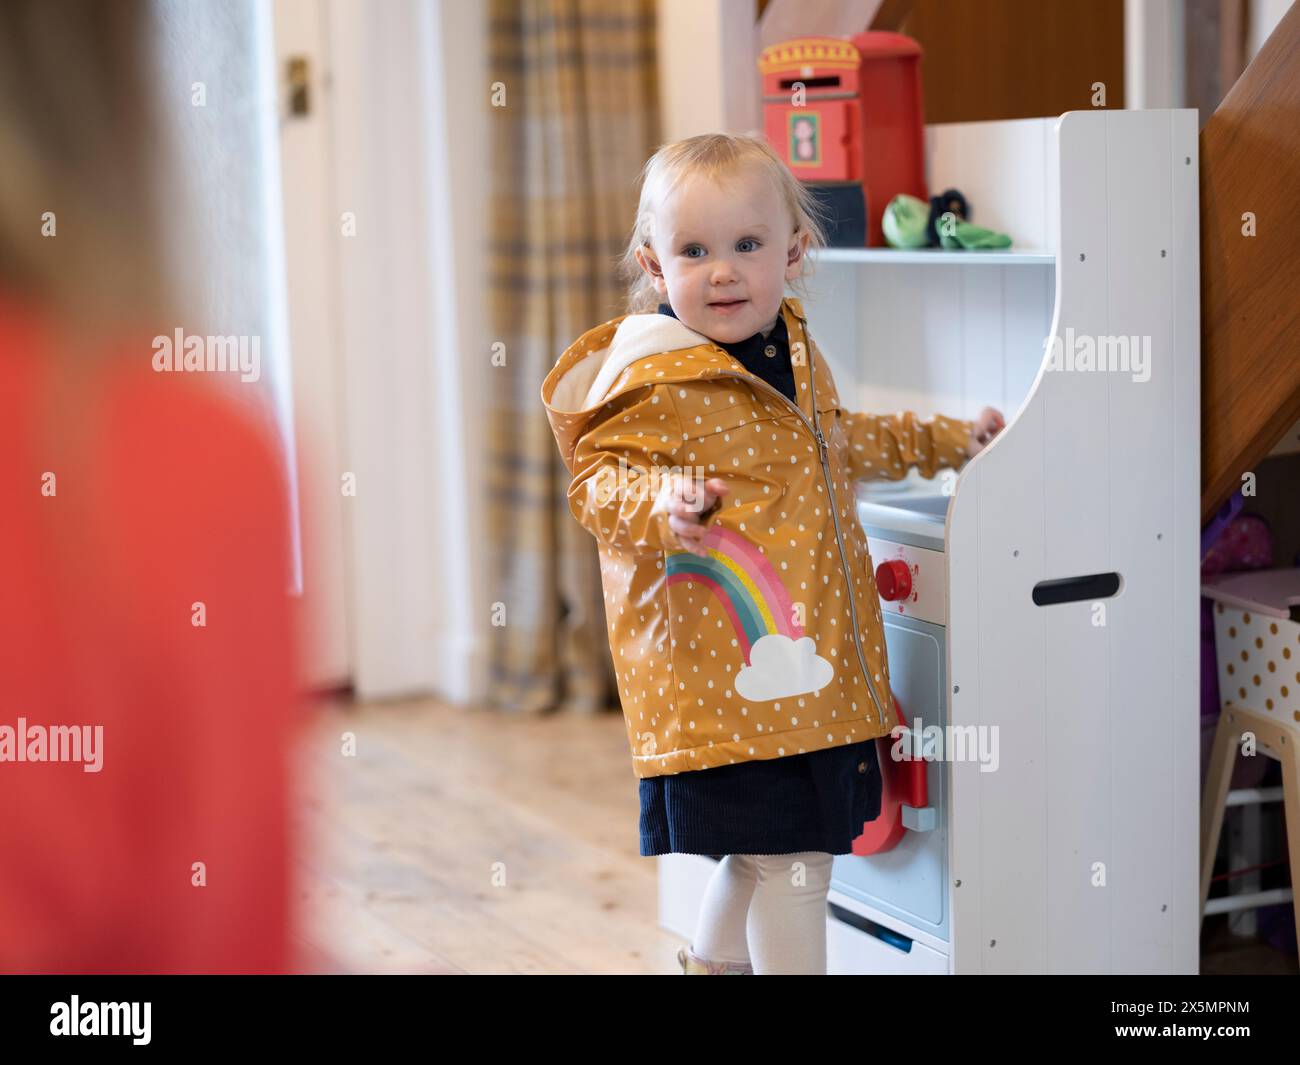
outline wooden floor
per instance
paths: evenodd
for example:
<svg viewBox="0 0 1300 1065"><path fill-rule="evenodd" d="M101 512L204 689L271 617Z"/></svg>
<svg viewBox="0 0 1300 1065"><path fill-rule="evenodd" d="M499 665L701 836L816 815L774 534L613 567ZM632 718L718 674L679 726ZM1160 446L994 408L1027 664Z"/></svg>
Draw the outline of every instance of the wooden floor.
<svg viewBox="0 0 1300 1065"><path fill-rule="evenodd" d="M417 702L323 707L305 759L306 819L303 826L306 855L302 920L309 971L374 973L679 974L675 955L683 939L657 928L657 861L639 854L637 790L621 715L528 717L454 709L424 699ZM356 736L356 756L341 755L346 731Z"/></svg>
<svg viewBox="0 0 1300 1065"><path fill-rule="evenodd" d="M657 861L639 856L637 790L621 715L527 717L454 709L429 700L360 706L323 704L304 754L302 942L306 971L372 973L677 974L675 952L686 941L657 927ZM1229 937L1207 922L1201 972L1296 974L1297 957ZM355 757L341 753L348 732L355 734Z"/></svg>

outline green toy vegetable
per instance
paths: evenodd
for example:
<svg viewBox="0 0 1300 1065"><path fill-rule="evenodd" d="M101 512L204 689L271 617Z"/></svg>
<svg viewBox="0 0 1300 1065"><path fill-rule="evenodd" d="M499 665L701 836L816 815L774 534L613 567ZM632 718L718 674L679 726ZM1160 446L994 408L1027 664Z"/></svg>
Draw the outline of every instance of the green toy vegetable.
<svg viewBox="0 0 1300 1065"><path fill-rule="evenodd" d="M927 247L930 243L929 226L931 206L922 200L907 194L898 194L889 202L882 216L882 229L886 242L892 247L906 249ZM1009 247L1012 242L1008 235L969 223L956 214L949 212L938 217L936 227L940 247L951 250L969 249L997 249Z"/></svg>
<svg viewBox="0 0 1300 1065"><path fill-rule="evenodd" d="M882 230L888 244L897 248L918 248L928 245L928 234L929 204L908 194L898 194L887 205L882 218Z"/></svg>

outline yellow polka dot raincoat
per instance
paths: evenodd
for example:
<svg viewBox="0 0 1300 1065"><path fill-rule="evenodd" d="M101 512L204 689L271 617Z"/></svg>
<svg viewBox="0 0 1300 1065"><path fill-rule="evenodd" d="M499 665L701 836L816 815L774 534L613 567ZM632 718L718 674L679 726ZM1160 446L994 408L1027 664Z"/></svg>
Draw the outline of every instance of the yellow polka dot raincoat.
<svg viewBox="0 0 1300 1065"><path fill-rule="evenodd" d="M964 463L972 422L939 416L924 422L908 411L882 417L844 409L827 363L807 332L801 300L786 297L781 306L788 330L798 406L720 347L669 315L628 314L590 329L566 350L543 381L541 396L571 480L567 498L572 514L598 541L610 645L636 776L647 777L798 754L887 734L895 725L880 605L864 531L857 518L854 481L871 478L900 479L915 464L925 476ZM707 518L706 558L682 549L669 526L665 500L675 478L701 479L724 478L730 491Z"/></svg>

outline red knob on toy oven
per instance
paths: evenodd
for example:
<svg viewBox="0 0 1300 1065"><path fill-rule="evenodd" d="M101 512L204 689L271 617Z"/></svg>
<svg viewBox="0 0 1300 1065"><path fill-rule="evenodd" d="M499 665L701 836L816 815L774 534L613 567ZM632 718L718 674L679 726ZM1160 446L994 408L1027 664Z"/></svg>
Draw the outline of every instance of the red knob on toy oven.
<svg viewBox="0 0 1300 1065"><path fill-rule="evenodd" d="M888 601L907 599L912 593L912 581L910 569L904 560L895 559L880 563L876 568L875 577L880 597Z"/></svg>

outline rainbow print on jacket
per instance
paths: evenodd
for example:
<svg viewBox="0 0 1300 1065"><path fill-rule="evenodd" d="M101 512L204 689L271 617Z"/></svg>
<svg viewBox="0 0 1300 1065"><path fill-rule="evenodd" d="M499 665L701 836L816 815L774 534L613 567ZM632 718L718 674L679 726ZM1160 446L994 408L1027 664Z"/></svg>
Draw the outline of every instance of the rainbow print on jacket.
<svg viewBox="0 0 1300 1065"><path fill-rule="evenodd" d="M701 584L715 597L731 624L744 663L734 682L738 694L752 701L765 701L817 691L832 680L835 670L829 661L817 655L815 641L804 633L803 625L796 620L795 604L772 564L751 540L714 522L700 542L709 550L703 557L685 550L667 552L667 583L692 582Z"/></svg>

